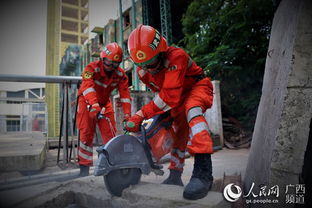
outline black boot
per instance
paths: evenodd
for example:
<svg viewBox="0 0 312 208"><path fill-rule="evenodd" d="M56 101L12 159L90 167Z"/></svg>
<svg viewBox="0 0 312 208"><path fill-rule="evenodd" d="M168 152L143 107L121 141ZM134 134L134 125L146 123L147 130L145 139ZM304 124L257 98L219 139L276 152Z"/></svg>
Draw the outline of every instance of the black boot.
<svg viewBox="0 0 312 208"><path fill-rule="evenodd" d="M212 168L211 155L209 154L195 154L195 159L193 172L190 181L186 186L183 193L183 197L186 199L194 200L202 198L206 196L211 188L213 181L212 172Z"/></svg>
<svg viewBox="0 0 312 208"><path fill-rule="evenodd" d="M175 169L170 169L170 173L168 178L161 183L164 184L173 185L184 186L183 181L182 183L181 177L182 171L174 170Z"/></svg>
<svg viewBox="0 0 312 208"><path fill-rule="evenodd" d="M81 165L79 165L80 169L80 173L79 173L78 177L84 177L89 175L89 166Z"/></svg>

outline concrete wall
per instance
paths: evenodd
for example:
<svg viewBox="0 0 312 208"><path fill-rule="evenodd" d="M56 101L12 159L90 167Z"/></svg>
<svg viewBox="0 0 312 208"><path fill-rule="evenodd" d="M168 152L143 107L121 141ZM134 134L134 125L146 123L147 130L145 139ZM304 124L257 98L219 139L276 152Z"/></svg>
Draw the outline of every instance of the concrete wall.
<svg viewBox="0 0 312 208"><path fill-rule="evenodd" d="M245 187L248 191L253 181L255 183L255 187L261 184L268 185L279 185L281 194L285 193L286 184L299 184L299 175L302 169L304 155L306 148L310 130L309 127L312 115L312 11L312 1L308 0L283 0L280 4L275 14L266 62L262 93L253 135L252 144L245 177ZM281 202L285 201L285 197Z"/></svg>
<svg viewBox="0 0 312 208"><path fill-rule="evenodd" d="M222 120L221 106L220 91L220 81L212 81L213 86L214 90L213 99L213 103L212 107L205 112L205 117L208 123L209 128L212 133L220 136L220 144L222 148L224 143Z"/></svg>

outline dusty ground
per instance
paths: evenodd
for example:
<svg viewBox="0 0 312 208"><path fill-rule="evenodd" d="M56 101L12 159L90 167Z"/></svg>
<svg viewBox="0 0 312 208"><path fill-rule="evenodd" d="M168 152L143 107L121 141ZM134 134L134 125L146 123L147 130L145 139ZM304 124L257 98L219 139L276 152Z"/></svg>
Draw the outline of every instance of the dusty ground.
<svg viewBox="0 0 312 208"><path fill-rule="evenodd" d="M224 174L228 175L239 174L244 175L248 157L249 149L230 150L226 148L217 152L212 155L213 173L215 179L213 188L207 196L201 200L191 201L186 200L182 198L183 187L163 185L161 183L168 175L168 168L169 162L164 164L165 176L157 176L152 173L147 176L143 175L140 184L125 190L121 198L110 196L105 187L102 177L96 177L92 175L82 178L73 178L72 176L76 175L80 172L76 165L71 163L65 166L56 165L57 149L50 149L47 153L48 157L46 162L46 166L43 170L35 172L9 172L0 174L0 199L0 205L8 205L0 207L32 207L36 206L53 207L89 207L92 203L92 207L102 207L106 205L109 207L203 207L229 207L230 205L224 201L222 195L217 188ZM187 184L192 173L193 165L193 157L186 158L184 172L182 177L184 184ZM3 182L5 180L14 182L6 189ZM94 160L96 160L98 154L94 154ZM64 181L64 176L69 177ZM20 184L15 187L11 185ZM94 171L92 167L91 173ZM33 180L27 180L28 178Z"/></svg>
<svg viewBox="0 0 312 208"><path fill-rule="evenodd" d="M212 155L213 173L214 178L222 178L224 173L227 175L240 174L244 177L245 169L246 168L249 151L249 149L242 149L232 150L225 148L221 150L216 152ZM47 151L47 157L46 166L43 170L39 171L26 171L20 172L16 171L10 172L4 172L0 173L0 180L16 178L26 176L30 176L42 174L48 174L68 170L78 171L78 165L72 162L63 166L61 160L59 164L57 164L57 149L51 149ZM168 161L167 163L163 164L165 173L164 176L157 176L152 173L150 175L142 177L142 180L156 183L160 183L168 176L168 172L167 168L169 165ZM182 178L183 182L186 184L192 174L193 164L193 158L191 157L185 160L184 172ZM93 154L94 162L97 158L97 154L94 147L94 156ZM62 151L59 157L62 158Z"/></svg>

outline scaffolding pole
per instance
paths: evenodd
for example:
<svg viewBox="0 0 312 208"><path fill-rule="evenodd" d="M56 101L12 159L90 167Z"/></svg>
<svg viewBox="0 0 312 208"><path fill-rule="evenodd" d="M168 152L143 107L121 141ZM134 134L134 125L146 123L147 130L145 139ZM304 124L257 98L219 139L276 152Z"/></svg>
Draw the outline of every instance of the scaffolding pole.
<svg viewBox="0 0 312 208"><path fill-rule="evenodd" d="M73 76L41 76L27 75L23 75L5 74L1 74L0 77L0 81L9 82L24 82L43 83L64 83L66 82L74 84L80 83L82 79L81 77Z"/></svg>
<svg viewBox="0 0 312 208"><path fill-rule="evenodd" d="M132 0L132 7L131 11L132 13L131 17L132 15L132 21L131 28L133 31L136 27L136 5L134 0ZM137 67L135 66L137 65L133 64L133 68L134 82L134 90L140 90L139 84L139 80L138 75L136 72Z"/></svg>
<svg viewBox="0 0 312 208"><path fill-rule="evenodd" d="M120 34L119 32L120 39L119 37L120 41L120 45L122 49L123 50L124 50L123 41L123 19L122 4L122 0L119 0L119 11L120 15L119 24L119 28ZM124 62L122 62L121 65L122 68L124 68Z"/></svg>
<svg viewBox="0 0 312 208"><path fill-rule="evenodd" d="M146 25L150 25L149 9L148 3L147 1L149 0L142 0L142 8L143 24Z"/></svg>
<svg viewBox="0 0 312 208"><path fill-rule="evenodd" d="M172 42L172 26L171 15L170 0L160 0L160 8L161 26L161 30L162 36L166 38L168 44L169 46Z"/></svg>

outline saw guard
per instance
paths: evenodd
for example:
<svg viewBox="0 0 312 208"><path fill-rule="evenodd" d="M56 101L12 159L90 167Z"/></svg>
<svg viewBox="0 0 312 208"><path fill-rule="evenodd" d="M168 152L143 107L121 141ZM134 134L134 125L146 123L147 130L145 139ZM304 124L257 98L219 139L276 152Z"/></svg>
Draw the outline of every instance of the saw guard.
<svg viewBox="0 0 312 208"><path fill-rule="evenodd" d="M109 193L115 196L121 196L124 189L129 187L131 185L135 185L139 183L141 176L141 170L138 168L122 168L124 169L120 169L114 170L103 176L106 187Z"/></svg>
<svg viewBox="0 0 312 208"><path fill-rule="evenodd" d="M106 145L101 147L97 148L98 155L98 159L96 161L94 173L95 176L106 175L110 172L114 170L128 168L139 168L143 174L148 174L152 171L148 161L146 154L141 142L135 137L130 135L119 135L110 140Z"/></svg>

